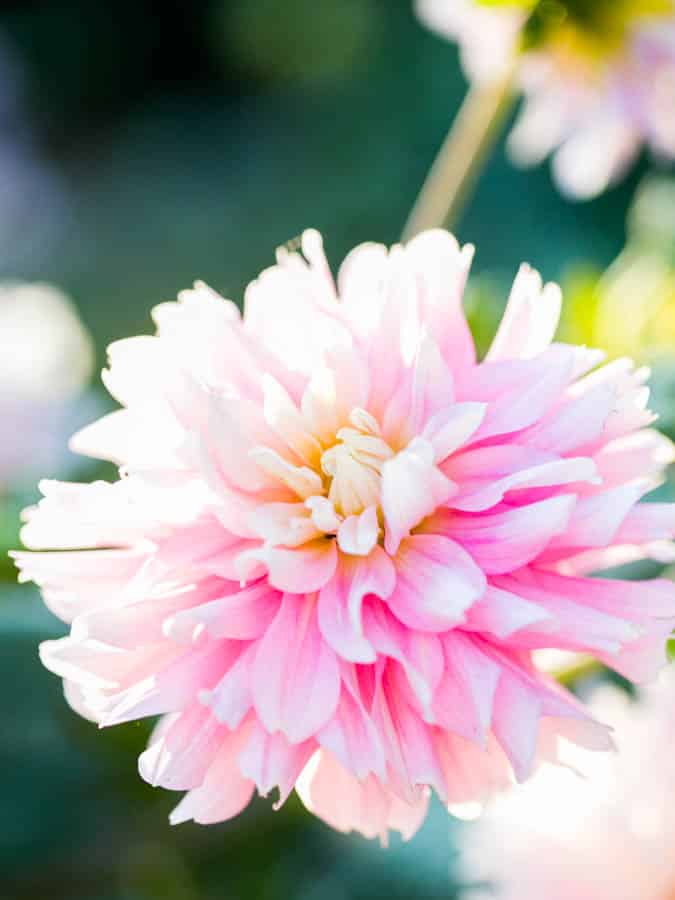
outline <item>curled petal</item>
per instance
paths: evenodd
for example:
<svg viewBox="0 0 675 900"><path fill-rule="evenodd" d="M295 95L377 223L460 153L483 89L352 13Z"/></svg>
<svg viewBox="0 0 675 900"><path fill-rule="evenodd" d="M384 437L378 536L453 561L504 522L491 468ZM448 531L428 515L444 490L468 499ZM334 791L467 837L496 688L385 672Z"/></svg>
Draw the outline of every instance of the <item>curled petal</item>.
<svg viewBox="0 0 675 900"><path fill-rule="evenodd" d="M390 556L396 553L402 540L410 534L410 530L451 496L454 485L435 467L433 450L430 444L421 439L415 439L406 449L384 464L382 472L382 504L386 528L385 547Z"/></svg>
<svg viewBox="0 0 675 900"><path fill-rule="evenodd" d="M466 611L484 592L486 585L485 576L466 551L453 541L438 535L419 535L410 536L402 543L395 561L397 576L396 588L387 603L399 620L407 626L425 631L445 631L464 620Z"/></svg>
<svg viewBox="0 0 675 900"><path fill-rule="evenodd" d="M239 575L244 581L259 574L258 562L267 569L267 575L270 585L279 590L295 593L306 593L318 590L331 579L336 569L338 556L334 541L321 539L293 549L266 546L241 553L238 558L237 565Z"/></svg>
<svg viewBox="0 0 675 900"><path fill-rule="evenodd" d="M341 557L335 575L320 591L318 603L318 623L325 641L343 658L356 662L375 662L376 653L364 634L361 618L361 609L364 597L371 594L386 600L394 589L396 578L394 566L390 559L381 548L376 547L367 558Z"/></svg>

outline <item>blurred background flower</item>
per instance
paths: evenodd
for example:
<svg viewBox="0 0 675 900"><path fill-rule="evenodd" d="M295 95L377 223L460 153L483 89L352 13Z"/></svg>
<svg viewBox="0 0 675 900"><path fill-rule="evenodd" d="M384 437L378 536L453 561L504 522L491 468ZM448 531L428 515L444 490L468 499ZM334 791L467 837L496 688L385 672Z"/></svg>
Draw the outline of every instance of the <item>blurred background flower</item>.
<svg viewBox="0 0 675 900"><path fill-rule="evenodd" d="M0 418L3 424L3 439L0 445L0 484L6 489L9 484L23 484L41 475L46 477L64 469L63 461L67 452L67 440L78 417L74 407L92 373L94 352L92 343L71 302L60 290L47 284L0 282Z"/></svg>
<svg viewBox="0 0 675 900"><path fill-rule="evenodd" d="M617 258L604 271L584 263L573 267L566 274L564 285L567 302L564 312L561 335L566 339L601 347L614 357L630 356L652 367L654 402L660 413L660 427L671 435L675 434L675 365L672 358L675 345L675 180L663 177L651 177L644 180L637 191L627 219L627 242Z"/></svg>
<svg viewBox="0 0 675 900"><path fill-rule="evenodd" d="M675 158L675 4L670 0L440 0L417 0L418 15L433 29L459 44L466 75L482 83L502 78L515 66L515 83L526 97L508 141L512 158L521 165L534 165L553 153L552 166L557 183L564 193L584 200L597 195L625 174L645 144L659 160Z"/></svg>
<svg viewBox="0 0 675 900"><path fill-rule="evenodd" d="M481 820L466 829L465 862L467 882L475 886L467 895L476 900L495 898L507 900L627 900L671 900L675 893L675 804L675 759L671 750L675 733L675 675L672 670L663 673L659 682L637 698L629 698L624 691L606 685L593 691L591 705L596 715L614 725L617 754L602 762L595 754L569 746L564 757L568 769L543 766L529 784L519 786L493 803Z"/></svg>
<svg viewBox="0 0 675 900"><path fill-rule="evenodd" d="M47 283L0 281L0 420L2 427L0 452L0 576L13 577L13 572L6 555L8 549L16 545L19 511L26 501L35 497L37 478L71 474L88 469L80 458L69 452L67 441L74 428L80 426L101 407L96 395L87 388L93 370L94 346L71 301L62 291Z"/></svg>
<svg viewBox="0 0 675 900"><path fill-rule="evenodd" d="M411 0L332 0L278 4L259 0L196 0L189 4L159 4L145 0L53 0L49 3L8 0L0 11L0 28L12 76L2 67L0 129L0 273L3 280L52 283L75 300L101 366L106 345L117 336L149 330L148 309L199 277L238 300L249 277L267 265L273 250L311 223L323 231L333 264L361 240L396 241L427 169L466 90L454 48L418 25ZM169 828L165 822L173 801L134 777L137 756L148 737L144 725L128 725L101 733L66 710L57 680L39 668L38 641L64 634L28 585L14 586L15 573L0 565L0 715L13 725L0 733L3 819L0 828L2 900L30 900L45 896L70 900L240 900L363 900L382 896L395 900L451 900L461 895L456 870L458 829L436 805L414 842L382 852L361 839L334 835L290 803L274 816L253 806L235 826ZM549 280L599 278L626 245L625 220L635 186L651 164L645 157L622 183L586 205L572 204L552 189L548 168L513 170L500 144L485 170L458 236L480 246L467 299L471 324L482 348L488 347L518 260L527 258ZM675 431L674 348L665 349L654 376L652 405ZM5 503L0 519L12 533L2 542L15 546L18 522ZM577 322L594 316L592 303L579 300ZM11 483L9 492L37 496L36 489ZM642 306L642 289L631 294L636 316ZM111 474L103 468L87 472L87 478ZM14 163L3 176L2 158ZM645 248L662 239L650 233Z"/></svg>

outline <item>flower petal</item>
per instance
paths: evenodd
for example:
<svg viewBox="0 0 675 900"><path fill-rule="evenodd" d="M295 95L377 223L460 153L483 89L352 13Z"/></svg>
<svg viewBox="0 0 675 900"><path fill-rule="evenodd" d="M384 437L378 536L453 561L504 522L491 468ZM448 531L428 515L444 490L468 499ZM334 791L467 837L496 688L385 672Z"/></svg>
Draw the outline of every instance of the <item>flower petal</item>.
<svg viewBox="0 0 675 900"><path fill-rule="evenodd" d="M283 599L277 616L258 645L251 673L255 709L268 732L281 731L292 743L300 743L315 734L331 717L336 709L340 692L340 676L338 663L334 653L322 638L317 623L316 602L313 597L304 598L286 594Z"/></svg>
<svg viewBox="0 0 675 900"><path fill-rule="evenodd" d="M417 437L407 448L385 463L382 469L382 507L386 525L385 548L390 555L395 554L401 541L409 534L410 530L452 495L453 485L435 466L433 449L429 443Z"/></svg>
<svg viewBox="0 0 675 900"><path fill-rule="evenodd" d="M468 554L457 543L437 535L415 535L403 540L395 561L397 576L396 588L388 601L389 606L400 621L409 627L427 631L445 631L463 621L467 610L484 592L486 585L485 576Z"/></svg>
<svg viewBox="0 0 675 900"><path fill-rule="evenodd" d="M375 651L364 635L361 619L361 608L364 597L370 593L385 600L394 590L396 578L395 569L390 559L380 547L376 547L368 557L341 557L335 575L320 591L318 603L318 624L324 639L344 659L356 662L374 662L376 658Z"/></svg>

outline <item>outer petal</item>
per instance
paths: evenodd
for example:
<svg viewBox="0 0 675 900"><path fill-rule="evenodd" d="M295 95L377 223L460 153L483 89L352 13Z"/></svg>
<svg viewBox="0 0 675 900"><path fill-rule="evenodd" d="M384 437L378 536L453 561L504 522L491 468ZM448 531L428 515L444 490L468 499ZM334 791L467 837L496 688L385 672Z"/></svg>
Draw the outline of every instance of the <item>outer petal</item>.
<svg viewBox="0 0 675 900"><path fill-rule="evenodd" d="M237 815L248 805L255 786L252 781L243 777L239 769L237 758L248 733L248 728L244 726L235 732L229 732L223 741L201 784L189 791L170 815L170 822L175 825L190 820L203 824L208 824L224 821Z"/></svg>
<svg viewBox="0 0 675 900"><path fill-rule="evenodd" d="M389 829L394 828L400 832L404 840L408 840L416 833L425 817L428 804L428 793L421 792L412 804L406 804L389 791L372 775L360 782L350 774L327 751L321 751L316 760L311 760L298 785L298 793L307 808L337 830L346 833L356 830L368 838L378 837L386 844Z"/></svg>
<svg viewBox="0 0 675 900"><path fill-rule="evenodd" d="M253 698L251 684L252 666L255 658L256 644L242 645L241 652L212 690L203 690L198 693L200 702L211 709L214 717L229 728L233 730L239 726L253 704Z"/></svg>
<svg viewBox="0 0 675 900"><path fill-rule="evenodd" d="M447 232L440 230L430 230L417 236L405 246L405 261L414 268L419 286L420 317L434 336L449 367L454 374L472 367L475 362L475 351L472 337L463 313L462 304L463 292L475 249L470 245L460 248L456 240Z"/></svg>
<svg viewBox="0 0 675 900"><path fill-rule="evenodd" d="M557 344L533 359L487 362L469 371L464 377L458 389L458 397L463 400L485 402L489 404L487 413L474 439L479 440L515 432L531 425L560 397L574 375L575 354L573 348Z"/></svg>
<svg viewBox="0 0 675 900"><path fill-rule="evenodd" d="M488 361L503 359L525 359L533 357L544 351L551 343L558 325L562 298L560 289L557 285L550 283L543 287L541 278L537 272L524 263L520 268L513 285L509 300L498 330L486 357Z"/></svg>
<svg viewBox="0 0 675 900"><path fill-rule="evenodd" d="M265 796L276 786L279 790L279 799L275 806L276 810L285 802L297 779L315 748L314 741L308 741L298 744L291 744L280 732L270 736L257 721L252 726L246 742L238 758L240 768L243 775L254 782L260 794Z"/></svg>
<svg viewBox="0 0 675 900"><path fill-rule="evenodd" d="M159 724L149 746L139 758L139 772L146 781L154 786L160 785L170 790L189 790L199 786L203 781L207 771L218 752L227 734L226 730L211 714L208 710L196 704L176 717L164 717Z"/></svg>
<svg viewBox="0 0 675 900"><path fill-rule="evenodd" d="M434 728L434 736L437 752L445 779L445 792L452 811L452 804L481 803L510 786L513 780L508 760L494 736L490 735L486 747L482 747L453 733Z"/></svg>

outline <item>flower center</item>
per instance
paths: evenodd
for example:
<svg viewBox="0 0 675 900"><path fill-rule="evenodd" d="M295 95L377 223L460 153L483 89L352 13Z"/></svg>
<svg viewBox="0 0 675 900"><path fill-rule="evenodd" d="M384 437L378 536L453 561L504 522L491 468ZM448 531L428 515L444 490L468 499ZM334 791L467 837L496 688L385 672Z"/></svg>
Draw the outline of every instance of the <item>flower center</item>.
<svg viewBox="0 0 675 900"><path fill-rule="evenodd" d="M381 473L384 462L395 454L382 437L376 420L363 410L354 410L350 416L353 427L342 427L336 434L337 442L321 455L321 470L329 480L328 497L339 514L346 516L357 515L369 506L379 506L381 489Z"/></svg>
<svg viewBox="0 0 675 900"><path fill-rule="evenodd" d="M593 69L599 67L624 49L630 30L639 19L646 17L668 16L672 14L671 0L521 0L516 4L530 11L523 33L523 46L526 50L546 47L553 52L560 65L577 67L582 60Z"/></svg>

